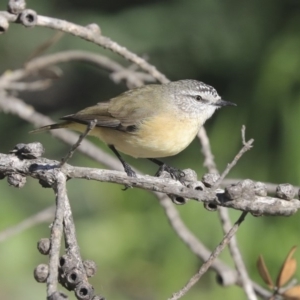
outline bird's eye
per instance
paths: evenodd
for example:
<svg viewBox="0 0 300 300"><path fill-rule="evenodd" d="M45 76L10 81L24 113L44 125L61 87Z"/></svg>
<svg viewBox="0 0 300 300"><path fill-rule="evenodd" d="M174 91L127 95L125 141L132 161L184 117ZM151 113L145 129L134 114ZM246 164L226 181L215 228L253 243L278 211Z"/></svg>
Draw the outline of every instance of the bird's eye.
<svg viewBox="0 0 300 300"><path fill-rule="evenodd" d="M199 101L203 100L203 99L199 94L197 97L196 95L196 100Z"/></svg>

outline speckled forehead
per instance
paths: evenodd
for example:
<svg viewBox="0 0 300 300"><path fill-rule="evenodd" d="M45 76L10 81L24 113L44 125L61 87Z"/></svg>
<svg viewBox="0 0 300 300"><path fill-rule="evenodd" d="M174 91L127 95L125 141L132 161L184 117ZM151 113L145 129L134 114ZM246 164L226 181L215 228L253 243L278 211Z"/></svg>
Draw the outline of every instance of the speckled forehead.
<svg viewBox="0 0 300 300"><path fill-rule="evenodd" d="M208 104L196 101L194 96L198 96L200 94L203 98L212 102L217 101L220 97L214 88L201 82L197 81L190 80L187 82L185 81L179 82L177 80L176 84L170 84L171 89L167 89L168 97L174 100L177 105L176 106L179 110L188 113L190 118L199 118L200 114L203 114L203 112L210 115L217 107L209 105ZM186 97L191 96L193 97Z"/></svg>
<svg viewBox="0 0 300 300"><path fill-rule="evenodd" d="M194 85L195 91L193 92L200 92L202 94L209 96L213 96L213 97L218 99L219 97L218 93L217 92L213 87L208 85L201 82L200 83Z"/></svg>
<svg viewBox="0 0 300 300"><path fill-rule="evenodd" d="M215 89L211 86L199 81L193 80L189 80L187 81L181 81L173 82L168 85L168 89L164 90L169 94L169 98L170 97L178 101L178 100L182 101L182 96L188 96L188 95L192 96L196 96L201 95L204 99L209 100L213 102L220 99L220 97ZM188 97L191 99L186 98L185 101L189 101L194 102L192 98Z"/></svg>

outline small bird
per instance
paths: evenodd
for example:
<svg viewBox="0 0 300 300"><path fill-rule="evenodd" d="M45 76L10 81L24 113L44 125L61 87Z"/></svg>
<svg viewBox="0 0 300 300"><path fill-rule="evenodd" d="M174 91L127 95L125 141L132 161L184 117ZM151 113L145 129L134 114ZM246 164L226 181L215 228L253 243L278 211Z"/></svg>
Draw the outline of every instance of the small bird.
<svg viewBox="0 0 300 300"><path fill-rule="evenodd" d="M62 118L63 122L42 127L31 132L40 132L53 129L66 128L84 132L91 121L96 120L96 126L88 133L102 140L111 148L123 165L124 169L128 176L135 177L135 173L132 169L123 159L118 151L136 158L147 158L160 166L160 172L166 169L174 178L179 179L184 176L180 170L167 166L157 158L172 156L177 154L183 150L191 143L206 120L212 116L216 109L229 105L233 106L237 104L222 100L214 88L202 82L194 80L180 80L164 84L151 84L129 90L106 102L101 102L93 106L84 109L74 114L68 115Z"/></svg>

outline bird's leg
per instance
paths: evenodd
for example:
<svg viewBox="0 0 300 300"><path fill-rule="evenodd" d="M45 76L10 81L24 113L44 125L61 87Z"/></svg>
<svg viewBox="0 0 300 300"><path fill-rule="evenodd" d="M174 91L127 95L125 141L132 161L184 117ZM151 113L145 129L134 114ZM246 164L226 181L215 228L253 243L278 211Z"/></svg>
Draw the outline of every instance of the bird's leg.
<svg viewBox="0 0 300 300"><path fill-rule="evenodd" d="M149 158L147 159L153 162L159 166L159 168L155 175L155 176L159 177L163 171L165 171L170 174L171 178L178 180L181 182L183 181L183 177L185 176L185 173L181 170L167 165L163 162L157 159L153 158Z"/></svg>
<svg viewBox="0 0 300 300"><path fill-rule="evenodd" d="M109 145L109 147L114 153L120 161L122 164L124 168L124 170L129 177L137 177L136 174L129 165L129 164L126 163L123 159L119 153L115 148L113 145Z"/></svg>

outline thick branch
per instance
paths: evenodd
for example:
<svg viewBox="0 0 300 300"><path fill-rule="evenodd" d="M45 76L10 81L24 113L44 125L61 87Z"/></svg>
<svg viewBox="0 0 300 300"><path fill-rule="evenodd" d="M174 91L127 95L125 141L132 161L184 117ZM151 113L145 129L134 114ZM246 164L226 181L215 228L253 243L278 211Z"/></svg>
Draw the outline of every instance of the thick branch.
<svg viewBox="0 0 300 300"><path fill-rule="evenodd" d="M63 173L59 172L56 175L57 180L54 185L54 189L56 193L56 205L55 220L51 228L51 247L49 255L49 274L47 280L47 294L48 300L57 291L58 279L58 274L59 256L63 231L63 223L65 204L67 192L66 194L66 178Z"/></svg>
<svg viewBox="0 0 300 300"><path fill-rule="evenodd" d="M277 215L288 216L296 213L300 206L300 201L296 199L288 201L277 198L255 196L251 199L238 198L234 200L228 200L223 193L216 193L210 189L202 190L195 190L182 185L181 183L172 179L138 175L136 178L129 177L123 172L104 170L91 168L75 167L65 164L61 170L68 178L82 178L104 182L111 182L167 194L174 194L185 198L197 200L197 201L235 209L262 215ZM13 154L0 154L0 173L7 175L17 173L39 179L52 185L56 178L56 174L59 169L60 162L43 158L28 160L21 160Z"/></svg>

